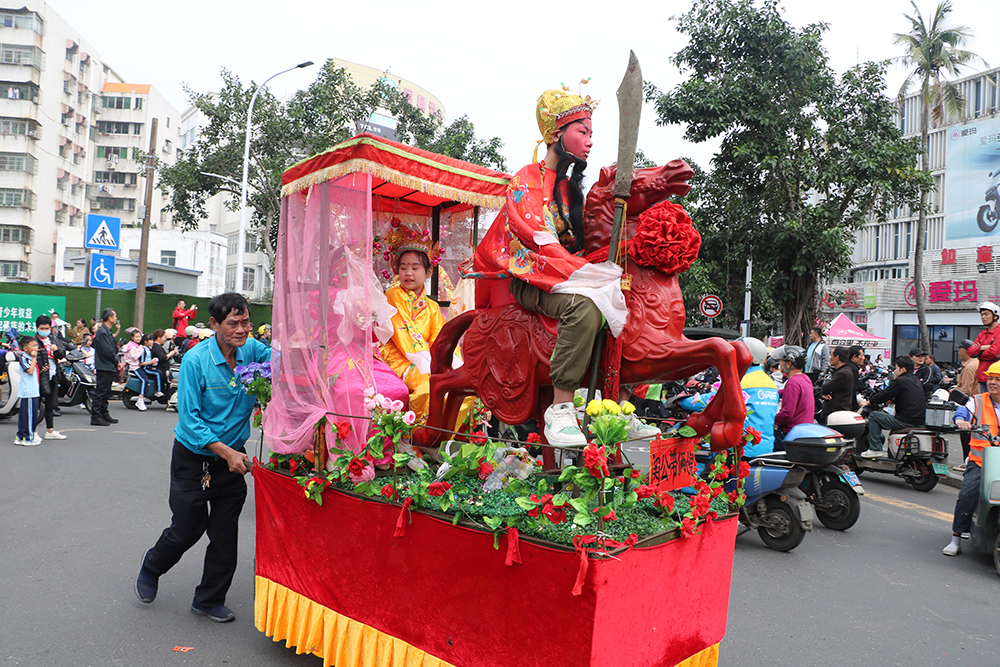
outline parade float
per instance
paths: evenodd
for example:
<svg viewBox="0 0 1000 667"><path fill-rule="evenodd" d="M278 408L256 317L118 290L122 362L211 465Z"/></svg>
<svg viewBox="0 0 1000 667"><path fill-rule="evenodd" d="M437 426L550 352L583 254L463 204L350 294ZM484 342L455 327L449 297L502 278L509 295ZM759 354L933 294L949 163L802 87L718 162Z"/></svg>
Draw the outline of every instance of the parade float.
<svg viewBox="0 0 1000 667"><path fill-rule="evenodd" d="M284 173L275 277L270 399L263 416L266 454L254 463L257 539L255 624L264 634L337 667L423 666L442 667L715 665L725 629L744 464L738 462L745 414L738 379L750 360L744 346L719 340L691 341L683 337L684 311L676 276L697 256L696 231L670 195L687 193L691 170L681 161L627 175L626 196L615 196L616 169L605 169L586 200L588 251L596 262L616 258L631 279L628 326L597 358L596 385L681 378L713 364L720 370L723 385L709 408L671 438L652 441L648 472L622 458L626 414L615 400L594 400L584 406L593 441L578 453L556 455L538 433L520 442L491 440L483 426L487 412L512 425L532 418L552 395L545 364L553 346L554 323L490 298L503 292L477 285L475 305L461 301L456 267L471 257L484 215L505 205L508 175L362 133ZM416 424L403 399L393 396L376 348L389 317L382 291L391 277L384 267L384 236L401 225L421 230L445 248L445 261L437 265L429 296L451 306L453 316L434 347L430 415ZM708 440L718 456L699 478L694 473L694 448ZM469 395L480 399L464 426L455 433L456 404ZM240 369L248 385L261 377L255 369ZM454 361L460 347L465 365Z"/></svg>

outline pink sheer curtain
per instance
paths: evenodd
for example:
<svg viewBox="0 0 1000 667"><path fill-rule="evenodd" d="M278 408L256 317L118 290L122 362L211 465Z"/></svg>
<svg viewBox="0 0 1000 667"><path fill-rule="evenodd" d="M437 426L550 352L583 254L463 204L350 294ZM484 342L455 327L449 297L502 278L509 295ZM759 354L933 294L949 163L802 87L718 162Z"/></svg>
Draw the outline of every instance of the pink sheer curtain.
<svg viewBox="0 0 1000 667"><path fill-rule="evenodd" d="M373 355L375 320L387 321L382 291L372 272L373 235L370 175L351 174L283 197L279 236L277 240L273 311L272 398L264 417L265 443L276 453L298 453L311 448L315 424L326 415L329 422L350 421L353 431L345 444L354 451L362 449L369 426L363 392L369 386L396 399L407 394L405 385ZM335 442L328 423L327 442L332 446Z"/></svg>

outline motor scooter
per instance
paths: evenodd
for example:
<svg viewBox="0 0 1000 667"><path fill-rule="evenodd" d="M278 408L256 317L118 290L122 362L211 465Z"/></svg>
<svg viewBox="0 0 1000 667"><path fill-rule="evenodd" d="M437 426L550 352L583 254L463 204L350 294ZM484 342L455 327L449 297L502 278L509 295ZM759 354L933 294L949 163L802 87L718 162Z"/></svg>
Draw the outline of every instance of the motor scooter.
<svg viewBox="0 0 1000 667"><path fill-rule="evenodd" d="M849 457L855 435L851 433L845 433L817 424L803 424L793 427L783 441L785 457L808 471L800 487L813 507L818 518L825 527L842 531L851 528L859 519L861 510L860 495L864 495L864 489L855 473L840 465ZM840 436L840 441L830 436Z"/></svg>
<svg viewBox="0 0 1000 667"><path fill-rule="evenodd" d="M167 370L167 377L163 387L161 397L154 396L157 390L155 380L146 380L144 398L147 403L156 403L167 405L177 389L172 380L172 372ZM142 381L135 370L129 372L127 381L121 391L121 400L128 409L138 409L137 400L142 390Z"/></svg>
<svg viewBox="0 0 1000 667"><path fill-rule="evenodd" d="M987 428L980 428L976 431L991 442L992 446L983 448L980 486L977 505L972 518L970 533L972 544L981 552L993 556L995 569L1000 575L1000 445L1000 437L990 435Z"/></svg>
<svg viewBox="0 0 1000 667"><path fill-rule="evenodd" d="M4 355L6 363L6 371L0 384L2 391L2 397L0 397L0 419L10 418L18 413L19 405L19 387L21 375L21 366L14 351L10 350L0 350Z"/></svg>
<svg viewBox="0 0 1000 667"><path fill-rule="evenodd" d="M83 404L89 413L91 411L92 397L91 393L96 387L96 372L86 364L84 354L80 349L68 351L64 360L60 360L60 365L64 380L60 382L59 397L59 405L63 407L70 407Z"/></svg>
<svg viewBox="0 0 1000 667"><path fill-rule="evenodd" d="M988 233L993 231L997 226L1000 221L1000 168L989 173L988 177L991 179L985 192L985 199L987 203L979 208L977 219L977 224L981 230Z"/></svg>

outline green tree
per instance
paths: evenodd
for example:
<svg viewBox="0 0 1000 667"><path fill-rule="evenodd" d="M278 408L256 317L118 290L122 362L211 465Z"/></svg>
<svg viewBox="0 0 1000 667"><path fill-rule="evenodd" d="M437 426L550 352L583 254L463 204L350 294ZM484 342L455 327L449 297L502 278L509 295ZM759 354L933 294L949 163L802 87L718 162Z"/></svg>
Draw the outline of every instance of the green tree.
<svg viewBox="0 0 1000 667"><path fill-rule="evenodd" d="M492 168L504 169L501 140L477 140L472 122L464 115L442 130L441 116L430 117L418 110L390 80L388 73L366 89L355 84L345 69L336 67L333 60L328 60L308 88L296 94L284 105L266 89L260 93L254 107L248 177L248 230L258 233L261 248L273 262L273 250L278 230L282 172L297 162L327 150L367 128L374 111L386 109L396 120L396 140ZM228 193L227 207L233 212L239 209L247 112L250 99L257 88L253 83L245 85L227 70L222 71L223 86L218 94L198 93L187 88L191 103L201 111L207 121L198 138L174 165L159 170L159 186L168 194L174 221L184 229L194 229L209 215L205 205L214 194Z"/></svg>
<svg viewBox="0 0 1000 667"><path fill-rule="evenodd" d="M904 54L897 59L911 69L899 92L900 105L913 85L920 85L919 95L921 102L920 167L930 182L930 168L928 156L928 143L930 116L939 125L944 122L947 113L959 114L964 103L957 89L948 79L957 76L959 68L974 62L983 62L979 56L961 49L971 35L968 27L946 25L947 16L953 11L951 0L943 0L936 6L929 25L923 18L916 4L911 0L914 15L903 15L910 23L910 32L894 34L894 43L903 48ZM914 255L914 279L921 348L927 350L931 349L925 314L925 295L922 289L922 264L926 232L926 216L928 188L923 188L920 193Z"/></svg>
<svg viewBox="0 0 1000 667"><path fill-rule="evenodd" d="M741 269L728 276L727 283L742 285L746 259L754 259L753 299L780 307L784 332L789 342L801 340L815 319L818 283L849 269L855 231L869 218L884 219L893 205L917 203L924 175L915 169L916 141L903 141L893 122L893 104L884 93L885 63L865 63L838 77L828 65L822 43L823 23L796 29L781 16L777 0L696 0L692 9L679 18L679 29L690 41L672 60L689 77L668 93L648 84L646 98L655 101L659 124L685 123L685 138L696 143L721 136L721 144L703 188L697 212L711 257L715 236L726 230L725 255Z"/></svg>

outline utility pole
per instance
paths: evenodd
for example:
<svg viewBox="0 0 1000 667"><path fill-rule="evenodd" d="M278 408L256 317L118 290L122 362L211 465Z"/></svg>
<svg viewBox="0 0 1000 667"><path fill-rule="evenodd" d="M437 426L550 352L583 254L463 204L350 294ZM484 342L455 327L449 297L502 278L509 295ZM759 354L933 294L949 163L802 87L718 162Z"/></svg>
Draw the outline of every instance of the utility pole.
<svg viewBox="0 0 1000 667"><path fill-rule="evenodd" d="M144 326L145 288L147 280L147 260L149 244L151 209L154 184L153 177L154 177L157 142L158 119L153 117L150 138L149 151L147 155L145 193L144 205L145 209L142 226L134 312L134 325L142 331Z"/></svg>

